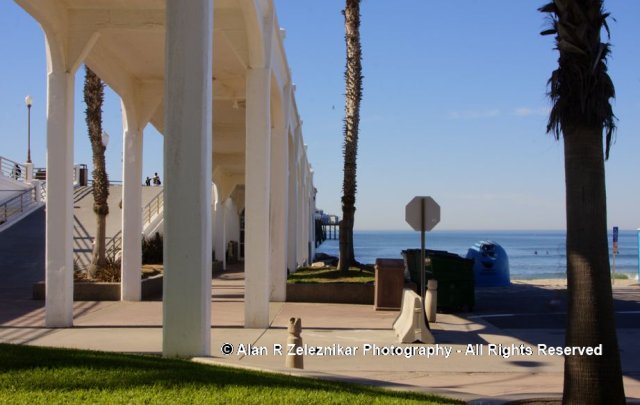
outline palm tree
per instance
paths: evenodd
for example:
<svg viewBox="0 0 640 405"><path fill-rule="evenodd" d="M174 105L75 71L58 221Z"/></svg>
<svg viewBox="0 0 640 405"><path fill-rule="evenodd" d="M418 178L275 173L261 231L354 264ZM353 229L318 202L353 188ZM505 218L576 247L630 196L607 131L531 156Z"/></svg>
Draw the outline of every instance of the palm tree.
<svg viewBox="0 0 640 405"><path fill-rule="evenodd" d="M355 209L357 152L360 106L362 95L362 72L360 35L359 31L360 23L360 0L346 0L346 6L343 12L345 19L345 37L347 52L347 58L345 76L346 83L344 133L345 142L343 147L344 161L344 169L342 207L343 213L339 228L339 262L338 266L341 271L348 271L350 265L356 263L354 254L353 241L353 233Z"/></svg>
<svg viewBox="0 0 640 405"><path fill-rule="evenodd" d="M104 96L104 86L101 80L90 68L85 66L84 98L86 105L86 119L92 150L94 168L92 173L94 202L93 209L96 215L97 227L92 259L88 269L89 276L95 278L97 272L106 266L106 254L105 250L106 240L106 217L110 211L107 202L109 194L109 183L105 165L105 147L102 141L102 108Z"/></svg>
<svg viewBox="0 0 640 405"><path fill-rule="evenodd" d="M555 35L556 46L559 51L559 67L553 72L549 82L549 95L553 104L546 130L564 141L566 195L567 239L568 324L565 341L567 347L603 346L603 356L585 356L571 355L565 357L564 388L563 403L620 404L625 403L625 398L614 317L607 238L606 195L604 161L609 155L612 134L615 128L615 120L610 101L615 95L614 86L607 72L607 57L610 51L609 44L600 42L602 28L609 32L606 20L609 14L604 12L602 0L556 0L538 9L550 15L551 27L542 35ZM605 153L602 146L603 131L605 135Z"/></svg>

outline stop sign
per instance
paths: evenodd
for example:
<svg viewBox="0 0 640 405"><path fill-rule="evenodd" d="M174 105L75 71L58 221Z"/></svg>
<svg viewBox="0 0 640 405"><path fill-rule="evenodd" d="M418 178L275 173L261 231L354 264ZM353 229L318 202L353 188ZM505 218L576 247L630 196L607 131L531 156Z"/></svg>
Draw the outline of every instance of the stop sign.
<svg viewBox="0 0 640 405"><path fill-rule="evenodd" d="M440 206L429 196L416 196L406 205L405 212L405 220L415 231L431 231L440 221ZM422 218L424 218L424 227L422 223Z"/></svg>

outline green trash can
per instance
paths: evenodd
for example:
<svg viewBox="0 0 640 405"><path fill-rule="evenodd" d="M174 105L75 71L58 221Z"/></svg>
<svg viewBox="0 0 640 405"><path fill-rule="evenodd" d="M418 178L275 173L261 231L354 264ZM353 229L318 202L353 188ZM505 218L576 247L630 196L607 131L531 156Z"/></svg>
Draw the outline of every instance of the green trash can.
<svg viewBox="0 0 640 405"><path fill-rule="evenodd" d="M438 309L457 310L465 307L471 312L475 304L475 292L473 267L474 261L446 251L432 250L427 249L425 253L425 260L426 280L434 279L438 281L438 294L437 305ZM405 277L420 286L420 249L409 249L402 251L405 262Z"/></svg>

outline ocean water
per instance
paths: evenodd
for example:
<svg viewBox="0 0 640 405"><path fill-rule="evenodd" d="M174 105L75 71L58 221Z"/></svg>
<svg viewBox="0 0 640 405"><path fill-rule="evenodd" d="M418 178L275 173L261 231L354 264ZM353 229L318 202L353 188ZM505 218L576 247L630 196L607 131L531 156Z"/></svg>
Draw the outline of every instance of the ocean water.
<svg viewBox="0 0 640 405"><path fill-rule="evenodd" d="M499 244L505 249L509 259L511 279L566 278L566 233L562 231L435 231L426 233L426 249L444 250L464 256L470 247L481 240L490 240ZM420 247L420 233L411 231L354 231L354 247L357 260L363 263L375 263L376 258L401 258L401 250ZM632 274L634 278L638 270L638 249L637 232L633 230L619 230L619 253L616 257L616 272ZM327 240L317 248L317 252L338 256L338 240ZM609 237L609 250L612 251L612 236L610 232ZM610 263L613 257L610 252Z"/></svg>

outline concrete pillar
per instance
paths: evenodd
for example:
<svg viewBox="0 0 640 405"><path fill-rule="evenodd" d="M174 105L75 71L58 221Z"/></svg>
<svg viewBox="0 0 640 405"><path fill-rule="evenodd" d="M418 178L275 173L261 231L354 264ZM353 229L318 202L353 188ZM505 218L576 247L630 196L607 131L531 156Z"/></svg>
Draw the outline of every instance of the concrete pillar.
<svg viewBox="0 0 640 405"><path fill-rule="evenodd" d="M287 263L288 203L288 149L288 128L278 128L271 137L271 159L270 228L271 255L270 259L271 281L271 301L282 302L286 300Z"/></svg>
<svg viewBox="0 0 640 405"><path fill-rule="evenodd" d="M28 183L32 183L33 179L33 163L30 163L28 162L24 164L26 173L25 174L25 182Z"/></svg>
<svg viewBox="0 0 640 405"><path fill-rule="evenodd" d="M74 186L76 186L80 184L80 165L74 165L73 168L73 182Z"/></svg>
<svg viewBox="0 0 640 405"><path fill-rule="evenodd" d="M304 162L302 165L302 171L301 175L302 179L300 201L300 219L301 225L299 237L299 245L301 257L300 258L302 264L305 265L307 264L308 250L307 244L308 240L307 236L308 228L307 210L308 210L307 198L308 190L307 184L306 171L304 168Z"/></svg>
<svg viewBox="0 0 640 405"><path fill-rule="evenodd" d="M314 221L313 187L312 172L310 168L307 175L308 177L307 206L307 262L311 263L313 259L313 244L314 238L313 233L314 225L313 227Z"/></svg>
<svg viewBox="0 0 640 405"><path fill-rule="evenodd" d="M305 190L304 211L305 217L304 221L305 227L304 238L305 236L305 260L308 265L310 262L309 251L309 247L310 217L311 215L309 211L310 207L309 200L309 196L310 192L309 191L310 185L308 181L308 176L307 178L307 182Z"/></svg>
<svg viewBox="0 0 640 405"><path fill-rule="evenodd" d="M218 238L219 220L220 216L219 213L219 209L220 205L218 203L219 197L216 185L213 182L212 186L211 213L211 232L212 244L211 248L215 255L215 259L220 260L218 245Z"/></svg>
<svg viewBox="0 0 640 405"><path fill-rule="evenodd" d="M310 244L310 254L309 261L312 262L315 256L316 246L316 238L315 213L316 209L315 198L315 191L313 179L313 169L310 172L310 198L309 196L310 211L309 222L310 226L309 230Z"/></svg>
<svg viewBox="0 0 640 405"><path fill-rule="evenodd" d="M268 266L270 262L270 219L270 143L271 133L270 110L270 93L271 73L269 68L248 69L246 89L246 157L245 222L245 328L266 328L269 323L269 309L270 287Z"/></svg>
<svg viewBox="0 0 640 405"><path fill-rule="evenodd" d="M211 302L211 234L210 221L212 161L212 62L213 30L213 0L167 0L166 5L165 107L164 190L164 284L163 321L163 355L181 357L205 356L210 354Z"/></svg>
<svg viewBox="0 0 640 405"><path fill-rule="evenodd" d="M142 224L142 156L143 134L132 111L128 111L122 102L123 122L123 180L122 203L122 249L121 272L122 276L121 289L121 299L128 301L141 301L141 279L142 253L141 246Z"/></svg>
<svg viewBox="0 0 640 405"><path fill-rule="evenodd" d="M294 272L297 268L297 240L296 236L297 224L297 172L295 162L295 145L291 140L290 136L287 135L289 145L288 168L288 181L289 185L288 194L288 232L287 236L288 240L287 257L287 266L290 272Z"/></svg>
<svg viewBox="0 0 640 405"><path fill-rule="evenodd" d="M73 136L74 74L53 66L50 53L48 51L47 103L47 198L45 244L46 242L46 276L45 327L69 327L73 325L73 238L72 234L73 218Z"/></svg>
<svg viewBox="0 0 640 405"><path fill-rule="evenodd" d="M303 214L302 210L304 198L304 189L301 164L300 159L298 159L297 178L297 204L296 209L297 225L296 236L297 240L296 244L297 248L296 258L298 266L301 266L303 263L303 255L304 243L302 235L303 235Z"/></svg>
<svg viewBox="0 0 640 405"><path fill-rule="evenodd" d="M35 202L39 202L37 203L43 202L41 192L42 188L41 181L39 180L32 180L31 183L32 184L34 188L35 198Z"/></svg>
<svg viewBox="0 0 640 405"><path fill-rule="evenodd" d="M227 268L226 254L227 236L227 212L229 204L229 199L225 199L221 204L220 229L221 234L220 237L220 251L221 259L223 263L223 269L226 270Z"/></svg>

